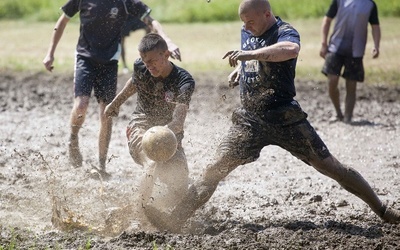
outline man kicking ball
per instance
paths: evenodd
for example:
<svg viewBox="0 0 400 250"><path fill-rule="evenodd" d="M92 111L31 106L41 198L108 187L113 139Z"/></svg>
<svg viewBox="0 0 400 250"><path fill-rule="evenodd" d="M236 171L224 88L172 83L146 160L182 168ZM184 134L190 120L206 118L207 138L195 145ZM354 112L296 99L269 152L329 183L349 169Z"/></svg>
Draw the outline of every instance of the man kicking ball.
<svg viewBox="0 0 400 250"><path fill-rule="evenodd" d="M241 106L232 113L232 124L226 136L222 139L214 162L206 167L203 172L190 188L185 197L175 207L171 213L163 213L156 207L148 207L146 211L149 219L156 218L150 222L160 229L175 232L180 232L184 224L195 212L199 208L209 200L223 179L239 166L256 161L259 157L263 148L272 145L279 146L307 164L313 167L320 173L337 181L343 188L361 199L383 220L392 223L400 223L400 211L386 206L380 199L362 175L353 168L345 166L333 156L307 119L307 115L294 98L296 93L294 81L297 58L300 48L300 35L291 25L274 16L268 0L243 0L239 7L239 14L243 24L241 31L241 50L228 51L223 58L227 58L231 66L236 68L229 76L229 81L231 86L239 85L240 91Z"/></svg>
<svg viewBox="0 0 400 250"><path fill-rule="evenodd" d="M137 104L126 132L130 154L135 162L147 168L147 172L142 182L140 193L144 210L149 205L167 209L173 206L187 192L189 180L187 162L182 143L184 135L184 124L192 95L195 87L195 82L193 78L188 72L169 61L170 54L166 41L158 34L150 33L143 37L138 47L140 58L134 62L132 76L121 91L105 109L105 115L110 116L117 116L121 105L131 96L137 93ZM155 126L165 126L175 134L177 141L175 154L166 161L155 161L149 158L142 146L142 139L146 131Z"/></svg>

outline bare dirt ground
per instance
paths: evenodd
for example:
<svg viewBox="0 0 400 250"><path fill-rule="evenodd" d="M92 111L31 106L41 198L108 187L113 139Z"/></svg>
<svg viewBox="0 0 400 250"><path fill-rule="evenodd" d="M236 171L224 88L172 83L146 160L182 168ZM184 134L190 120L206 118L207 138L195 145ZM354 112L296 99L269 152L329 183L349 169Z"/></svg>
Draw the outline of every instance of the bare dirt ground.
<svg viewBox="0 0 400 250"><path fill-rule="evenodd" d="M107 180L94 179L89 174L90 167L97 164L98 109L93 97L86 121L80 135L81 149L85 162L82 168L71 168L68 164L66 143L69 131L69 114L72 104L72 74L58 75L41 73L25 75L3 72L0 79L0 249L232 249L400 249L400 225L385 224L359 199L348 193L332 180L320 174L278 147L271 146L264 149L258 161L238 168L221 183L214 196L188 223L182 234L159 232L140 216L135 195L144 172L129 156L125 136L125 128L135 104L134 97L123 105L119 117L115 119L107 169L112 176ZM297 99L309 115L309 119L335 156L341 161L359 170L385 203L400 210L400 87L366 84L358 85L358 95L353 124L330 123L333 109L328 97L325 83L298 79L297 84ZM212 159L219 140L229 128L231 111L240 104L237 91L226 88L227 73L214 73L194 75L197 84L186 125L184 143L192 178L196 178ZM120 89L128 76L120 76Z"/></svg>

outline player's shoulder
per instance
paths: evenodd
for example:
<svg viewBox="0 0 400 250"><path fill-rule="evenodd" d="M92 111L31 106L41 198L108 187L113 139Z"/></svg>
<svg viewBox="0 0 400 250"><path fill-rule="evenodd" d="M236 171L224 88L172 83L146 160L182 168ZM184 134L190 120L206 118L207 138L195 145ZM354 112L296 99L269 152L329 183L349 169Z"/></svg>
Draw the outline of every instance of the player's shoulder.
<svg viewBox="0 0 400 250"><path fill-rule="evenodd" d="M297 32L297 31L291 24L287 22L282 20L282 19L278 17L277 19L277 23L279 31L284 32Z"/></svg>
<svg viewBox="0 0 400 250"><path fill-rule="evenodd" d="M378 7L375 1L374 0L370 0L371 4L372 4L373 8L377 8Z"/></svg>
<svg viewBox="0 0 400 250"><path fill-rule="evenodd" d="M290 23L283 21L279 18L277 22L278 28L278 34L279 40L286 40L294 42L299 43L300 34L299 33Z"/></svg>
<svg viewBox="0 0 400 250"><path fill-rule="evenodd" d="M185 69L176 65L173 63L172 63L174 67L173 74L175 74L175 77L181 81L190 81L194 83L194 79L192 75Z"/></svg>
<svg viewBox="0 0 400 250"><path fill-rule="evenodd" d="M135 60L133 64L133 75L134 75L136 79L143 80L144 80L146 75L147 69L144 63L141 58L139 58Z"/></svg>
<svg viewBox="0 0 400 250"><path fill-rule="evenodd" d="M133 63L133 70L136 71L142 71L146 70L146 67L143 62L141 58L136 59Z"/></svg>

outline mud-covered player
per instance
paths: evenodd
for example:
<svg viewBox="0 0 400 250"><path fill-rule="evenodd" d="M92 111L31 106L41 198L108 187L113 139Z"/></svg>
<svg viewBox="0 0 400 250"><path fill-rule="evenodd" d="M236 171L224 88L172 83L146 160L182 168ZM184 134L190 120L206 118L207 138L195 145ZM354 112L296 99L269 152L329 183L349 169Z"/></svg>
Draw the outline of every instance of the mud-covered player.
<svg viewBox="0 0 400 250"><path fill-rule="evenodd" d="M186 194L189 181L187 161L182 144L182 140L184 136L184 124L195 85L193 77L185 70L177 66L168 60L170 55L166 41L157 34L150 33L143 37L138 47L140 58L135 61L132 76L110 104L105 109L106 117L117 116L121 105L132 95L137 94L137 100L136 107L126 131L128 142L129 152L136 163L146 168L146 174L140 187L141 204L144 209L150 204L161 209L168 209L172 207ZM155 126L166 126L174 132L178 142L176 153L167 162L156 162L149 159L142 149L142 139L145 132L150 128Z"/></svg>
<svg viewBox="0 0 400 250"><path fill-rule="evenodd" d="M232 117L232 125L220 144L215 161L206 167L204 171L190 188L188 193L171 213L163 213L156 207L150 207L146 210L148 216L159 229L179 232L186 220L192 216L194 212L208 201L218 186L219 182L239 166L252 162L258 159L263 148L269 145L277 145L323 174L337 181L343 188L362 199L380 218L391 223L400 223L400 212L388 207L381 201L365 179L354 169L343 165L330 153L327 147L307 120L307 115L294 98L296 93L294 83L296 63L300 48L300 35L290 24L273 15L269 1L265 0L242 0L239 9L239 15L244 24L241 30L241 49L227 52L224 58L228 58L230 65L237 68L228 76L231 86L239 85L242 106L234 111Z"/></svg>

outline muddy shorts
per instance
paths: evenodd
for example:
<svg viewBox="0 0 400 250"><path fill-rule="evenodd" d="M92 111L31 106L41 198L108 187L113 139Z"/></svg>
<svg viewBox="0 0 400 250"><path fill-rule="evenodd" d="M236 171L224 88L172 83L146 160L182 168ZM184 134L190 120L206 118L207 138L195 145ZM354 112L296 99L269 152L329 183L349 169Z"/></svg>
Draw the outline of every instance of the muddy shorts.
<svg viewBox="0 0 400 250"><path fill-rule="evenodd" d="M163 126L168 123L160 123L147 118L145 114L134 114L134 116L127 127L126 134L128 142L129 152L132 157L137 164L143 164L138 160L140 159L139 155L142 150L142 139L145 132L150 128L154 126ZM184 136L182 132L176 135L177 140L178 144L177 150L183 151L182 144L182 140Z"/></svg>
<svg viewBox="0 0 400 250"><path fill-rule="evenodd" d="M113 100L116 95L117 85L117 76L118 66L117 61L113 61L107 64L101 64L83 56L77 55L75 68L74 79L75 86L74 87L75 97L80 96L91 96L92 90L94 90L95 96L99 102L102 101L108 104Z"/></svg>
<svg viewBox="0 0 400 250"><path fill-rule="evenodd" d="M322 160L330 156L329 151L314 129L307 120L307 114L303 112L301 108L295 100L292 103L266 112L262 115L258 115L247 111L243 108L239 108L233 112L232 119L232 125L228 132L227 136L222 140L218 150L218 154L241 160L243 164L252 162L259 158L261 150L266 146L271 145L276 145L286 150L299 159L308 164L310 159L317 157Z"/></svg>
<svg viewBox="0 0 400 250"><path fill-rule="evenodd" d="M341 76L344 78L349 80L353 80L359 82L363 82L365 73L364 70L363 61L362 57L358 58L348 57L329 52L326 54L325 61L322 71L323 74L328 75L328 74ZM343 66L344 68L343 74L341 74Z"/></svg>

